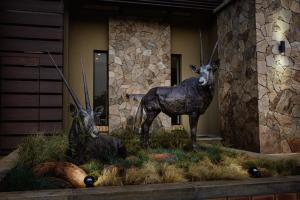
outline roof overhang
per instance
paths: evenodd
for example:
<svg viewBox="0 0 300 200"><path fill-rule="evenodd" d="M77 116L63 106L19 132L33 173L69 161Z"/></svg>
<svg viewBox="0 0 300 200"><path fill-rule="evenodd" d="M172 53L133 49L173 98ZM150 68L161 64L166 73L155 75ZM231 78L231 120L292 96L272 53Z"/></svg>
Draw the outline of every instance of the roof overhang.
<svg viewBox="0 0 300 200"><path fill-rule="evenodd" d="M98 15L110 17L111 16L141 17L163 20L171 22L171 23L192 24L199 25L203 27L207 26L215 17L213 12L218 6L222 4L223 0L134 0L81 0L66 0L69 6L73 11L73 15L88 15L92 13L97 13Z"/></svg>

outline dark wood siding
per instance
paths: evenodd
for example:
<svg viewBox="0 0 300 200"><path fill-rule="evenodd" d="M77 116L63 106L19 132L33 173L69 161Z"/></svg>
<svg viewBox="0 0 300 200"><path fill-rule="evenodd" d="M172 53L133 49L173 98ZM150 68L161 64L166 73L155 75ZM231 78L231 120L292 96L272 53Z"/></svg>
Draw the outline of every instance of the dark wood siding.
<svg viewBox="0 0 300 200"><path fill-rule="evenodd" d="M0 63L1 67L0 72L0 90L1 94L0 103L0 153L7 152L15 148L26 136L40 132L48 133L62 128L63 88L62 82L51 62L48 56L45 52L50 51L60 68L63 69L63 0L0 0Z"/></svg>

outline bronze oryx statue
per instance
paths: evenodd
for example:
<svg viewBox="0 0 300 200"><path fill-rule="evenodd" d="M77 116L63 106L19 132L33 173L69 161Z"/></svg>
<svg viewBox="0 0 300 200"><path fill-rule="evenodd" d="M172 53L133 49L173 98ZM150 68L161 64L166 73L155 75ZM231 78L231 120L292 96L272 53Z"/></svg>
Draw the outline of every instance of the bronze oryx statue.
<svg viewBox="0 0 300 200"><path fill-rule="evenodd" d="M81 164L91 159L99 159L101 160L106 159L110 159L117 156L126 157L126 150L119 139L109 136L99 134L99 132L95 124L94 117L94 112L91 106L87 87L86 78L83 65L82 58L81 62L83 81L83 86L85 98L85 110L75 93L68 83L60 69L58 67L50 53L48 52L52 62L55 66L57 70L69 92L73 100L75 107L72 115L73 119L72 125L69 134L69 138L68 155L71 160L77 164Z"/></svg>
<svg viewBox="0 0 300 200"><path fill-rule="evenodd" d="M190 66L194 72L199 74L199 78L195 78L195 77L187 79L182 82L178 86L168 87L156 87L149 90L141 100L135 118L135 126L140 127L141 125L140 135L141 133L140 140L142 148L147 148L149 139L149 129L153 121L161 111L169 116L184 115L184 114L189 115L189 122L193 149L196 149L196 137L198 120L200 115L204 113L210 104L213 98L214 88L214 73L217 68L217 64L212 64L212 59L218 43L216 42L208 64L204 65L204 64L198 68L192 65ZM143 114L144 110L146 115L142 123Z"/></svg>

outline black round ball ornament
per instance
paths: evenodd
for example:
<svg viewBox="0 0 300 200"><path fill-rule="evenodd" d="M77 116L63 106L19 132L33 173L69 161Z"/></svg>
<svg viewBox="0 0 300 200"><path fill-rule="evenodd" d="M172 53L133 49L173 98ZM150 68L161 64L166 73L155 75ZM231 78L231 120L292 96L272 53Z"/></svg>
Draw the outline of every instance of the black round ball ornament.
<svg viewBox="0 0 300 200"><path fill-rule="evenodd" d="M92 176L87 176L84 178L84 182L86 186L87 187L94 187L95 178Z"/></svg>
<svg viewBox="0 0 300 200"><path fill-rule="evenodd" d="M257 168L258 167L253 166L255 167L250 167L248 170L249 175L254 178L258 178L261 177L261 173L260 172Z"/></svg>

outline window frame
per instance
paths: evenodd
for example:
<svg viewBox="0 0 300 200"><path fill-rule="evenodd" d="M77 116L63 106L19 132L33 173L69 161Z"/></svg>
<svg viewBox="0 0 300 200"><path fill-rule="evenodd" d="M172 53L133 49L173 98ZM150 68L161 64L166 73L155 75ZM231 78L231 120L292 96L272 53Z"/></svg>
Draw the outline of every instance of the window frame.
<svg viewBox="0 0 300 200"><path fill-rule="evenodd" d="M178 68L180 69L177 69L177 74L175 74L179 77L176 77L177 81L176 85L180 84L182 80L182 54L173 54L172 52L171 57L171 86L173 86L172 83L172 57L174 56L178 58L179 58L179 66ZM171 125L182 125L182 119L181 115L179 115L177 116L179 120L178 119L178 123L173 123L173 120L171 116Z"/></svg>
<svg viewBox="0 0 300 200"><path fill-rule="evenodd" d="M107 109L106 107L107 113L107 123L102 125L96 125L99 126L109 126L109 63L108 59L109 57L108 50L94 50L93 53L93 107L94 109L95 101L95 82L96 78L95 67L95 54L98 53L105 53L106 55L107 62L106 67L107 71L106 76L107 83L106 84L107 98L106 96L107 105Z"/></svg>

